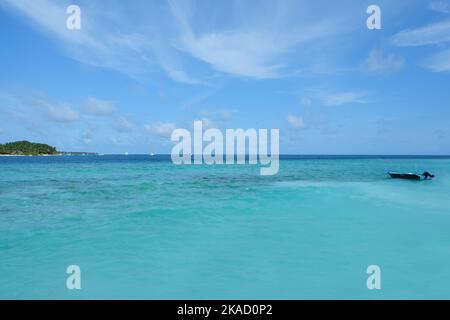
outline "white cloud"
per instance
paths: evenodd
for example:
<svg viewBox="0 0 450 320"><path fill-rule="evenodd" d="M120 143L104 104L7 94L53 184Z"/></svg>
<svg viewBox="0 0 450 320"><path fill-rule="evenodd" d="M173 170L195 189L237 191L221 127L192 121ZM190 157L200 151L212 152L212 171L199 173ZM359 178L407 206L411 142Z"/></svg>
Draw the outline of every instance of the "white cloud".
<svg viewBox="0 0 450 320"><path fill-rule="evenodd" d="M42 106L46 108L48 117L54 121L59 122L73 122L79 119L79 115L78 113L68 106L58 105L52 104L46 101L42 101Z"/></svg>
<svg viewBox="0 0 450 320"><path fill-rule="evenodd" d="M263 1L256 3L251 1L231 0L211 5L209 1L137 1L132 7L122 0L109 2L80 0L82 29L77 31L68 30L65 26L67 16L64 11L71 2L67 0L0 0L7 7L20 13L46 33L60 42L62 48L70 57L88 65L111 69L141 79L157 72L161 72L174 81L194 85L210 85L210 81L222 73L256 79L274 78L297 74L303 65L324 65L318 60L325 61L327 57L322 57L321 43L332 41L339 35L359 27L360 22L354 13L360 8L349 5L351 0L339 5L323 0L313 2L303 1ZM332 54L337 55L337 48Z"/></svg>
<svg viewBox="0 0 450 320"><path fill-rule="evenodd" d="M35 91L22 88L13 93L12 98L24 109L32 108L36 107L43 111L44 115L51 121L65 123L78 121L79 117L79 113L70 106L64 103L57 101L42 93Z"/></svg>
<svg viewBox="0 0 450 320"><path fill-rule="evenodd" d="M289 10L289 5L283 2L271 3L273 5L266 11L253 5L250 12L259 14L261 20L270 19L277 19L269 26L258 23L251 24L249 19L243 23L220 31L215 28L213 32L196 32L190 19L193 9L184 2L169 0L170 7L180 29L181 35L179 41L179 47L197 59L206 63L218 71L233 75L248 77L258 79L276 78L284 75L286 66L284 56L292 51L299 45L323 38L337 31L337 26L330 19L302 25L284 25L283 22L292 20L292 14ZM273 17L273 11L277 11L279 16Z"/></svg>
<svg viewBox="0 0 450 320"><path fill-rule="evenodd" d="M365 71L375 73L388 73L400 70L404 67L405 63L404 59L395 55L391 53L386 53L379 49L373 49L369 54L368 58L363 63L362 67Z"/></svg>
<svg viewBox="0 0 450 320"><path fill-rule="evenodd" d="M12 124L15 125L19 124L20 128L24 128L30 132L43 136L47 133L41 128L41 124L26 113L17 111L9 108L0 108L0 112L5 116L7 120L7 124L2 124L3 126Z"/></svg>
<svg viewBox="0 0 450 320"><path fill-rule="evenodd" d="M450 13L450 1L446 1L440 0L442 1L434 1L430 3L429 8L434 11L444 13Z"/></svg>
<svg viewBox="0 0 450 320"><path fill-rule="evenodd" d="M398 46L408 47L409 46L419 46L432 45L441 47L449 42L450 42L450 19L431 24L430 24L420 28L402 31L394 36L392 39L394 44ZM423 61L422 65L434 72L442 72L450 70L450 50L444 50L428 57ZM436 11L445 12L450 6L450 2L445 2L441 1L439 2L435 2L430 5L430 8Z"/></svg>
<svg viewBox="0 0 450 320"><path fill-rule="evenodd" d="M94 66L112 69L134 77L138 77L156 71L158 65L172 80L190 84L204 84L204 82L191 77L183 69L170 40L173 35L170 31L171 27L169 13L164 11L159 4L148 2L147 14L143 16L140 7L129 9L126 4L120 2L108 3L106 10L103 2L90 2L81 6L82 30L73 31L66 28L66 8L71 3L67 1L45 0L1 0L9 7L21 13L44 31L58 39L69 56L83 63ZM159 37L160 33L165 33L168 37Z"/></svg>
<svg viewBox="0 0 450 320"><path fill-rule="evenodd" d="M215 69L222 72L234 75L260 79L276 78L284 75L286 65L282 63L281 56L287 53L300 43L322 36L325 31L321 31L319 26L312 30L308 30L304 33L310 35L311 39L304 38L304 39L293 37L286 34L274 34L264 31L249 31L245 32L239 31L219 33L209 33L199 36L192 35L186 36L182 39L182 47L196 58L211 65Z"/></svg>
<svg viewBox="0 0 450 320"><path fill-rule="evenodd" d="M199 80L191 77L184 71L179 69L175 69L171 66L167 64L162 64L163 69L165 70L170 78L175 81L182 83L194 85L209 85L209 83L205 81Z"/></svg>
<svg viewBox="0 0 450 320"><path fill-rule="evenodd" d="M321 94L321 98L322 102L325 106L340 106L345 104L354 103L360 103L358 104L368 103L363 99L365 96L365 94L356 92L341 92L343 93L325 94Z"/></svg>
<svg viewBox="0 0 450 320"><path fill-rule="evenodd" d="M198 37L186 37L183 41L183 47L195 57L209 64L214 68L219 71L235 75L243 76L260 79L269 78L274 78L280 76L283 65L272 62L276 56L282 52L284 48L273 45L266 35L254 33L243 34L239 32L228 34L208 34Z"/></svg>
<svg viewBox="0 0 450 320"><path fill-rule="evenodd" d="M67 104L53 99L45 94L25 88L16 88L11 91L6 93L0 93L0 117L2 120L1 128L7 130L11 135L11 139L16 140L22 139L40 141L44 141L53 140L55 145L57 145L58 140L65 136L74 134L80 125L80 118L79 113ZM63 130L69 128L70 130Z"/></svg>
<svg viewBox="0 0 450 320"><path fill-rule="evenodd" d="M110 116L116 112L116 108L113 102L101 100L91 97L90 97L85 100L84 105L84 110L87 114L95 116Z"/></svg>
<svg viewBox="0 0 450 320"><path fill-rule="evenodd" d="M404 30L400 32L393 36L392 40L395 45L403 47L413 46L434 45L450 41L450 20L445 20L443 21L427 25L423 27L408 30Z"/></svg>
<svg viewBox="0 0 450 320"><path fill-rule="evenodd" d="M170 137L172 133L176 128L176 124L172 123L155 122L155 123L145 125L144 127L149 133L162 137Z"/></svg>
<svg viewBox="0 0 450 320"><path fill-rule="evenodd" d="M303 129L305 126L303 117L300 116L298 117L292 115L288 115L287 120L290 126L294 128L295 129Z"/></svg>
<svg viewBox="0 0 450 320"><path fill-rule="evenodd" d="M145 129L155 135L167 137L176 126L172 124L156 123L143 128L141 123L134 123L125 115L117 113L109 117L98 117L82 116L85 114L72 108L71 104L67 104L45 94L26 88L19 87L5 93L0 92L0 117L2 121L1 130L7 131L10 140L19 140L24 139L32 141L46 141L62 150L71 151L85 151L108 152L113 153L118 151L109 138L114 137L121 142L121 146L127 145L142 151L141 147L147 144L154 143L152 147L159 148L158 143L159 139L155 139L145 134ZM81 108L83 105L75 105Z"/></svg>
<svg viewBox="0 0 450 320"><path fill-rule="evenodd" d="M323 61L339 61L337 56L342 50L332 45L339 36L359 27L360 21L356 17L360 7L352 5L352 0L337 4L322 0L313 2L305 1L262 1L257 3L232 0L212 5L207 1L178 1L170 0L166 2L138 1L132 7L121 1L111 1L106 4L100 1L78 1L82 11L82 29L77 31L68 30L65 26L65 8L72 3L68 0L0 0L7 7L20 13L45 33L58 40L63 50L71 57L88 65L111 69L141 79L157 72L161 72L174 81L194 85L208 85L222 73L254 79L265 79L296 75L314 70L340 70Z"/></svg>
<svg viewBox="0 0 450 320"><path fill-rule="evenodd" d="M424 66L435 72L450 72L450 49L443 51L433 55L427 58L424 63Z"/></svg>

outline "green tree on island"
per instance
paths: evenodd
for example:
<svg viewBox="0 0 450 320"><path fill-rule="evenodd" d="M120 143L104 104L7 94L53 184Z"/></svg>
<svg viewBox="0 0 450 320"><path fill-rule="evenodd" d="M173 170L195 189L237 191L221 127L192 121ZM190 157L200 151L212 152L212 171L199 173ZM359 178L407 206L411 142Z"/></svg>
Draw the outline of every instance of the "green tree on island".
<svg viewBox="0 0 450 320"><path fill-rule="evenodd" d="M0 144L0 154L7 155L53 155L58 154L57 150L53 147L45 144L34 143L27 141L19 141L17 142L13 142L4 144Z"/></svg>

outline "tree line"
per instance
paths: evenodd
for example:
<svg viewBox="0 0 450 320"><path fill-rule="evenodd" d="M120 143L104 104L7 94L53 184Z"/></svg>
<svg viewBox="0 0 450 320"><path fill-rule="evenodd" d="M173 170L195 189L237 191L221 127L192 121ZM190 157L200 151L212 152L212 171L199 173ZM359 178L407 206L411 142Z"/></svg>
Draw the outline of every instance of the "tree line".
<svg viewBox="0 0 450 320"><path fill-rule="evenodd" d="M0 154L7 155L53 155L58 154L57 150L53 147L46 144L33 143L28 141L19 141L17 142L12 142L4 144L0 144Z"/></svg>

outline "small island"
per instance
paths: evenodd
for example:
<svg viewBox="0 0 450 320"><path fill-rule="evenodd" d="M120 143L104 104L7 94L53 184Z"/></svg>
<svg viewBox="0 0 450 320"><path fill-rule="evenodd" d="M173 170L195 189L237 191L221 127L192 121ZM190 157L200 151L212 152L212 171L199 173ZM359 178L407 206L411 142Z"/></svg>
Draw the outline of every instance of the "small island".
<svg viewBox="0 0 450 320"><path fill-rule="evenodd" d="M15 155L13 156L30 155L34 156L41 155L58 155L56 148L45 144L34 143L27 141L20 141L16 142L12 142L4 144L0 144L0 154L3 155Z"/></svg>
<svg viewBox="0 0 450 320"><path fill-rule="evenodd" d="M0 156L60 156L83 155L97 155L96 153L80 152L58 152L56 148L48 145L47 144L35 143L27 141L19 141L2 144L0 144Z"/></svg>

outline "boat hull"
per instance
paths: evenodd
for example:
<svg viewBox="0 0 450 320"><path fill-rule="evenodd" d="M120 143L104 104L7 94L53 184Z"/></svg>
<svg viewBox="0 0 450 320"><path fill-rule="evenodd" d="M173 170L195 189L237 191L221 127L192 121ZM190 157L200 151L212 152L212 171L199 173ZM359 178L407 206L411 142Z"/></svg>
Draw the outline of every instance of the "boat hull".
<svg viewBox="0 0 450 320"><path fill-rule="evenodd" d="M388 174L392 177L390 178L397 179L414 180L421 180L421 178L419 175L411 173L405 173L407 174L401 173L390 173Z"/></svg>

